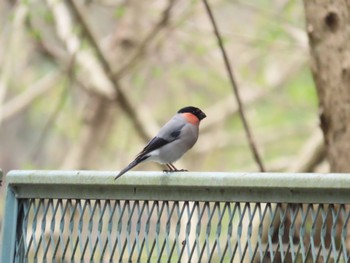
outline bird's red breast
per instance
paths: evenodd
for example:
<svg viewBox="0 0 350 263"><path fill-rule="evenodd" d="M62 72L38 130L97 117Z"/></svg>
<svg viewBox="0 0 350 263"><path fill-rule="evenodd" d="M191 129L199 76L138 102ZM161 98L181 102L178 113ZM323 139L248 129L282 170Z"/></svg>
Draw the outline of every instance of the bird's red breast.
<svg viewBox="0 0 350 263"><path fill-rule="evenodd" d="M187 121L188 122L194 125L198 125L200 121L199 120L194 114L190 113L182 113L182 117L183 115L184 117Z"/></svg>

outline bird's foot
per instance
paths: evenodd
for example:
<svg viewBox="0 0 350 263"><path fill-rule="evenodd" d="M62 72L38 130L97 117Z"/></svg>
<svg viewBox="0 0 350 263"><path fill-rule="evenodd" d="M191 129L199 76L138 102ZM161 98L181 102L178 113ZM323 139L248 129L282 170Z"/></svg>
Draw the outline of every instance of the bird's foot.
<svg viewBox="0 0 350 263"><path fill-rule="evenodd" d="M174 170L169 170L165 169L164 168L163 173L171 173L176 171Z"/></svg>
<svg viewBox="0 0 350 263"><path fill-rule="evenodd" d="M182 169L170 170L171 169L167 170L166 169L162 171L165 173L169 173L178 172L188 172L188 170L184 169Z"/></svg>
<svg viewBox="0 0 350 263"><path fill-rule="evenodd" d="M170 169L168 170L164 170L162 171L168 173L177 172L186 172L189 170L183 169L178 169L171 163L167 163L166 166Z"/></svg>

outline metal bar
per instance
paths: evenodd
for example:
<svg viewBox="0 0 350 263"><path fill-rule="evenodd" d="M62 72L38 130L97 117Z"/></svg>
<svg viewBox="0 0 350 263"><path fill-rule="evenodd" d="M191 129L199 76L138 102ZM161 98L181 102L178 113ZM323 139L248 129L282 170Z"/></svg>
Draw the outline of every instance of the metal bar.
<svg viewBox="0 0 350 263"><path fill-rule="evenodd" d="M18 200L11 186L7 186L7 190L6 199L4 218L2 232L2 247L1 251L0 262L4 263L9 262L14 262L15 251L16 237L17 220L18 210Z"/></svg>
<svg viewBox="0 0 350 263"><path fill-rule="evenodd" d="M165 174L161 172L131 172L114 182L115 172L85 171L11 171L7 176L7 182L15 191L18 198L66 198L89 199L127 199L131 200L142 199L148 200L209 201L234 201L267 202L312 203L350 203L350 174L307 174L285 173L202 173L181 172L170 174Z"/></svg>

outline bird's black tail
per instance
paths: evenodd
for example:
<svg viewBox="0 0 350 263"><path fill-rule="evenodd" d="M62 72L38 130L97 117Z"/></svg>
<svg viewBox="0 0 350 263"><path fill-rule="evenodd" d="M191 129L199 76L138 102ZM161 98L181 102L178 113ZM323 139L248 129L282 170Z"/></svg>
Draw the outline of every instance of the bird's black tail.
<svg viewBox="0 0 350 263"><path fill-rule="evenodd" d="M118 179L121 176L125 173L133 168L140 163L148 158L150 156L140 156L138 157L125 168L119 172L119 173L115 178L114 180Z"/></svg>

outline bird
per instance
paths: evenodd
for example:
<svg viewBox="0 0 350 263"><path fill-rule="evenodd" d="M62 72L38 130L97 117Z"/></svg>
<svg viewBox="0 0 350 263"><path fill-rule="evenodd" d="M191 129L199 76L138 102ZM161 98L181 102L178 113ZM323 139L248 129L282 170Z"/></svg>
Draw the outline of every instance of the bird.
<svg viewBox="0 0 350 263"><path fill-rule="evenodd" d="M169 170L164 170L164 172L169 172L188 171L183 169L177 169L173 163L182 157L188 150L192 148L197 141L199 133L199 125L202 120L207 117L205 113L197 107L191 106L186 106L177 111L177 113L161 128L156 136L148 142L148 143L132 162L122 170L121 170L115 178L115 180L142 162L151 161L166 165Z"/></svg>

